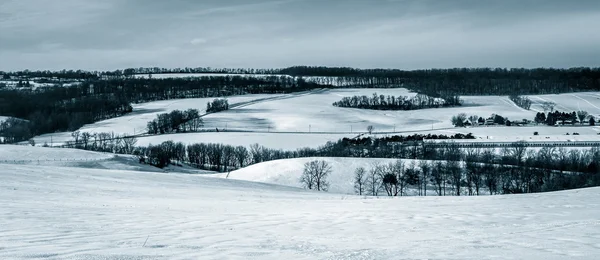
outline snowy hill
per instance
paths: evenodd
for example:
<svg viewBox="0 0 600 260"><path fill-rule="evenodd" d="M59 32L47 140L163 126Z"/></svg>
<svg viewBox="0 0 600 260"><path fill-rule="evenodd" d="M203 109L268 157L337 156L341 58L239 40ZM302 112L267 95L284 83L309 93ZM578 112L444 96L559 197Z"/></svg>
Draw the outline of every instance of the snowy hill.
<svg viewBox="0 0 600 260"><path fill-rule="evenodd" d="M0 166L0 259L27 259L38 258L61 259L387 259L424 258L447 259L593 259L600 255L599 188L540 194L475 197L413 197L369 199L336 194L309 192L289 187L199 176L107 170L5 164Z"/></svg>
<svg viewBox="0 0 600 260"><path fill-rule="evenodd" d="M530 111L517 106L506 96L462 96L464 106L459 107L401 111L385 111L335 107L331 104L345 97L358 95L370 96L374 93L398 96L413 96L417 94L401 88L393 89L340 89L318 90L292 94L250 95L228 97L231 106L229 110L207 115L204 119L206 129L213 130L217 128L235 132L205 133L188 133L141 137L139 141L140 145L156 144L169 140L186 143L210 142L235 145L262 144L270 148L294 150L303 147L314 147L345 137L353 137L366 131L367 126L372 125L376 132L395 132L399 134L426 133L440 134L469 133L482 137L493 136L532 136L534 132L544 135L561 135L576 132L582 135L595 135L600 132L600 127L582 127L578 125L569 127L530 126L526 127L488 127L456 128L451 125L451 117L461 113L486 117L496 113L508 118L513 121L525 119L532 120L538 111L542 111L542 102L556 102L555 110L570 111L584 110L600 118L600 92L571 93L555 95L537 95L529 96L533 103ZM145 133L147 122L155 118L157 114L169 112L176 109L182 110L194 108L204 111L206 104L211 98L157 101L133 105L133 113L120 117L106 120L85 126L79 131L94 132L114 132L120 134ZM33 139L38 144L60 144L72 139L70 132L41 135Z"/></svg>
<svg viewBox="0 0 600 260"><path fill-rule="evenodd" d="M367 171L377 164L386 164L397 161L393 159L361 158L299 158L297 159L289 159L270 161L249 166L229 173L225 173L214 175L223 178L250 181L274 184L302 188L300 181L299 181L304 169L304 164L310 161L317 160L324 160L332 167L332 171L327 179L330 184L329 192L335 193L354 194L354 172L357 167L364 167ZM409 160L401 160L408 164L417 161Z"/></svg>

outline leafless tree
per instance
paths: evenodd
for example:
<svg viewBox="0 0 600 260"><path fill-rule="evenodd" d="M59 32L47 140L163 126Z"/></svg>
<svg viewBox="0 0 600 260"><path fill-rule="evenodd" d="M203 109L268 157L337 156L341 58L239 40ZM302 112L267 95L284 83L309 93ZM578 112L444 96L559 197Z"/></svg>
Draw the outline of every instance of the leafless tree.
<svg viewBox="0 0 600 260"><path fill-rule="evenodd" d="M369 134L373 134L372 133L374 129L373 125L369 125L368 127L367 125L367 130Z"/></svg>
<svg viewBox="0 0 600 260"><path fill-rule="evenodd" d="M465 113L461 113L457 115L452 117L451 120L452 124L457 127L461 127L464 126L464 123L467 118L467 116Z"/></svg>
<svg viewBox="0 0 600 260"><path fill-rule="evenodd" d="M123 149L126 154L132 154L138 141L137 138L133 137L126 137L122 139Z"/></svg>
<svg viewBox="0 0 600 260"><path fill-rule="evenodd" d="M577 116L580 122L580 124L583 124L583 121L588 117L589 113L585 111L577 111Z"/></svg>
<svg viewBox="0 0 600 260"><path fill-rule="evenodd" d="M547 102L543 102L542 101L541 106L544 110L544 112L553 112L554 108L556 104L553 102L545 101Z"/></svg>
<svg viewBox="0 0 600 260"><path fill-rule="evenodd" d="M366 189L367 177L368 179L367 173L364 167L360 167L355 170L354 181L354 185L355 193L362 196Z"/></svg>
<svg viewBox="0 0 600 260"><path fill-rule="evenodd" d="M478 125L478 122L479 116L475 115L470 115L472 116L468 116L470 117L468 118L470 122L471 122L473 126Z"/></svg>
<svg viewBox="0 0 600 260"><path fill-rule="evenodd" d="M435 186L435 190L438 196L441 196L446 195L442 192L442 188L445 187L445 170L444 163L439 161L434 164L433 164L431 176Z"/></svg>
<svg viewBox="0 0 600 260"><path fill-rule="evenodd" d="M378 195L381 190L381 185L382 187L381 180L382 182L381 177L385 168L382 165L378 164L374 164L370 170L369 173L367 181L367 192L371 194L373 196L378 196Z"/></svg>
<svg viewBox="0 0 600 260"><path fill-rule="evenodd" d="M463 179L463 172L459 162L457 161L447 161L445 167L445 173L446 171L451 182L454 187L454 193L456 196L460 196L461 192L461 188Z"/></svg>
<svg viewBox="0 0 600 260"><path fill-rule="evenodd" d="M332 168L326 161L322 160L316 160L309 162L305 163L303 172L302 176L300 180L304 187L310 190L315 189L318 191L327 191L329 186L327 179L328 175L332 172Z"/></svg>
<svg viewBox="0 0 600 260"><path fill-rule="evenodd" d="M238 165L239 168L245 167L249 157L249 153L245 146L237 146L235 149L235 155Z"/></svg>
<svg viewBox="0 0 600 260"><path fill-rule="evenodd" d="M420 169L421 173L420 183L420 187L422 187L423 195L426 196L427 196L427 188L428 178L430 177L431 173L431 165L426 161L420 161L419 164Z"/></svg>
<svg viewBox="0 0 600 260"><path fill-rule="evenodd" d="M527 150L527 142L523 140L521 140L517 142L514 142L511 148L510 154L517 162L517 166L520 166L526 154Z"/></svg>

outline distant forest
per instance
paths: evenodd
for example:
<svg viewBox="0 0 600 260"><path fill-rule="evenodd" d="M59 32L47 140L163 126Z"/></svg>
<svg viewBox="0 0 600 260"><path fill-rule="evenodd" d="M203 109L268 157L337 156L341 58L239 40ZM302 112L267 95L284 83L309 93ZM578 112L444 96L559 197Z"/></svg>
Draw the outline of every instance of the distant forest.
<svg viewBox="0 0 600 260"><path fill-rule="evenodd" d="M111 71L83 71L79 70L0 72L0 75L26 78L45 77L54 77L64 79L75 79L94 80L112 78L129 78L137 74L196 73L252 74L283 75L298 77L312 77L310 81L322 85L375 88L373 87L403 87L423 94L438 93L448 93L456 95L515 95L561 93L579 91L595 91L600 90L600 68L593 68L585 67L564 69L544 68L527 69L523 68L463 68L416 70L380 69L360 69L341 67L296 66L287 68L277 69L223 68L219 69L202 67L196 68L133 68Z"/></svg>
<svg viewBox="0 0 600 260"><path fill-rule="evenodd" d="M5 141L18 142L40 134L77 129L86 124L123 115L132 111L132 104L151 101L182 98L217 97L258 93L286 93L321 88L361 87L366 88L406 88L415 92L433 97L443 97L463 95L510 95L558 93L580 91L600 91L600 68L544 69L501 69L479 68L417 70L409 71L390 69L361 69L298 66L281 69L224 69L202 68L135 68L111 71L84 71L80 70L0 72L0 80L36 80L40 82L67 79L81 82L71 86L22 89L17 90L6 87L4 83L0 82L0 115L23 119L2 127L0 134L5 137ZM237 76L205 76L194 78L177 78L161 79L132 77L136 74L161 74L163 73L215 73L238 74L264 74L272 76L257 77Z"/></svg>

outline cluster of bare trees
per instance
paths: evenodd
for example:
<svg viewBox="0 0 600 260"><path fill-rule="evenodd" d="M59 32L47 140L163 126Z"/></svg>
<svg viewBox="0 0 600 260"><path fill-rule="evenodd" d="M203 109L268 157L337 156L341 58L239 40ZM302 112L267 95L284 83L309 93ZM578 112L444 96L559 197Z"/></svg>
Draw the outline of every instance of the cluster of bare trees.
<svg viewBox="0 0 600 260"><path fill-rule="evenodd" d="M147 147L138 147L134 154L140 157L140 161L162 168L172 164L188 164L197 168L202 169L224 172L245 167L252 164L280 159L294 158L314 156L314 151L310 149L299 149L296 151L287 151L272 149L256 144L250 145L248 148L244 146L234 146L221 144L207 143L191 144L187 146L180 142L167 141L157 145L150 145Z"/></svg>
<svg viewBox="0 0 600 260"><path fill-rule="evenodd" d="M162 134L176 132L187 132L189 131L194 132L199 130L203 125L203 121L201 117L200 119L199 111L195 109L189 109L185 111L174 110L169 113L165 113L157 115L157 118L147 123L147 132L150 134Z"/></svg>
<svg viewBox="0 0 600 260"><path fill-rule="evenodd" d="M509 98L518 106L529 111L532 104L532 101L527 97L525 97L517 95L510 95Z"/></svg>
<svg viewBox="0 0 600 260"><path fill-rule="evenodd" d="M494 149L463 147L451 142L433 143L418 141L419 137L343 139L315 149L307 148L289 151L271 149L255 144L249 147L214 144L200 144L186 145L169 141L154 146L142 147L135 147L137 139L106 133L93 134L75 132L69 146L82 149L118 153L139 155L140 161L160 167L164 167L170 164L189 164L199 168L220 171L228 171L257 163L280 159L307 157L352 157L417 159L422 161L407 163L400 161L385 165L375 165L370 169L357 169L356 174L357 193L376 195L384 192L390 196L405 195L407 188L417 189L418 194L426 195L427 190L433 190L439 195L477 195L484 189L493 194L537 192L596 186L600 185L600 147L567 150L563 148L545 147L538 150L531 150L525 141L519 141L503 148L498 152ZM320 180L325 180L331 169L321 162L306 164L307 174L320 173L318 180L319 184L313 185L313 176L304 180L311 180L311 184L306 183L305 187L326 190L329 184Z"/></svg>
<svg viewBox="0 0 600 260"><path fill-rule="evenodd" d="M538 158L528 157L522 161L520 166L501 164L474 162L476 154L472 151L463 161L423 161L407 163L400 160L386 165L376 164L369 170L362 168L356 168L354 182L355 193L359 195L378 196L386 194L390 196L400 196L408 194L406 189L412 189L412 195L427 196L428 190L438 196L461 196L466 195L470 196L487 194L491 195L498 194L533 193L594 186L600 185L600 174L597 160L586 166L585 163L577 162L583 154L577 150L573 150L566 155L560 155L568 157L581 167L583 172L570 172L540 168ZM517 150L509 151L509 158L525 157L523 150ZM552 157L554 152L551 148L542 148L541 157ZM495 156L488 151L481 155L491 160ZM595 149L593 157L600 159L600 150ZM561 162L558 164L564 164L569 162Z"/></svg>
<svg viewBox="0 0 600 260"><path fill-rule="evenodd" d="M94 151L115 153L120 154L132 154L137 148L137 138L132 136L120 135L114 133L103 132L99 133L95 133L75 131L71 135L73 139L65 143L64 147L81 149ZM43 146L49 146L46 142Z"/></svg>
<svg viewBox="0 0 600 260"><path fill-rule="evenodd" d="M370 99L367 95L359 96L345 97L338 101L333 103L333 106L365 109L388 110L412 110L428 108L451 107L456 106L460 106L461 102L459 96L454 96L447 99L431 97L423 94L419 94L413 97L403 96L399 96L397 97L389 95L385 96L374 93Z"/></svg>
<svg viewBox="0 0 600 260"><path fill-rule="evenodd" d="M406 194L406 189L410 186L416 186L421 187L418 172L414 170L414 165L408 166L401 160L387 164L374 164L371 169L368 170L363 167L357 168L354 173L354 187L356 194L363 195L378 196L384 192L389 196L402 196Z"/></svg>

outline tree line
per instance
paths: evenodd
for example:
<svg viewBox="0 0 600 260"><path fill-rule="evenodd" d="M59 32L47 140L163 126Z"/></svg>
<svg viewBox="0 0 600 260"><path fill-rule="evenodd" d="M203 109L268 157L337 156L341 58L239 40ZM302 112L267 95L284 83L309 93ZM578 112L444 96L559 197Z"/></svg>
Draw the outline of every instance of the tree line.
<svg viewBox="0 0 600 260"><path fill-rule="evenodd" d="M279 70L278 73L296 76L304 76L321 77L314 79L316 83L335 82L335 85L344 86L382 88L391 87L403 87L419 93L430 94L438 94L449 93L453 95L521 95L552 94L582 91L600 91L600 68L593 68L585 67L564 69L546 68L527 69L523 68L464 68L413 70L409 71L394 69L360 69L344 67L323 67L297 66Z"/></svg>
<svg viewBox="0 0 600 260"><path fill-rule="evenodd" d="M550 126L554 126L558 123L564 125L568 123L570 124L574 124L578 121L581 126L587 119L589 126L595 126L595 117L591 115L586 111L579 110L581 111L574 111L570 113L557 111L549 112L546 115L542 112L538 112L535 117L534 121L539 124L545 124Z"/></svg>
<svg viewBox="0 0 600 260"><path fill-rule="evenodd" d="M400 160L386 164L375 164L369 169L362 167L357 168L354 173L354 189L357 195L374 196L398 196L409 195L407 189L412 189L416 192L410 195L427 196L428 190L438 196L463 196L529 193L544 192L595 186L600 185L600 174L597 161L592 161L583 172L569 172L538 167L544 162L534 157L528 157L522 166L476 162L472 156L481 156L492 158L491 152L486 151L481 154L476 150L467 150L467 156L461 161L413 161L409 163ZM591 150L589 156L595 159L600 159L600 149L596 148ZM543 156L553 157L554 151L550 148L542 148ZM573 150L578 152L569 152L568 157L577 158L586 153ZM569 164L564 160L559 159L553 162L560 164Z"/></svg>
<svg viewBox="0 0 600 260"><path fill-rule="evenodd" d="M369 171L365 169L363 175L370 176L371 194L377 195L381 192L394 195L404 195L406 187L412 187L425 193L426 187L435 186L437 195L479 195L483 186L491 194L525 193L588 187L600 185L600 147L595 147L585 150L545 147L538 150L529 149L525 141L516 142L498 152L493 149L471 148L462 148L452 142L443 142L432 145L423 141L423 136L403 136L383 138L374 138L370 137L353 139L345 138L335 142L330 142L318 148L304 148L291 151L267 148L256 143L249 147L204 143L187 145L170 141L144 147L134 147L136 139L129 137L125 138L106 133L96 134L82 133L74 135L73 147L84 149L108 152L133 154L140 158L140 162L150 164L162 168L172 164L188 164L201 169L225 172L245 167L253 164L280 159L311 157L350 157L373 158L410 159L426 161L422 163L375 166ZM327 185L318 185L309 187L321 187L326 190ZM448 136L436 136L442 140ZM317 169L328 169L322 165ZM432 134L429 139L436 139Z"/></svg>
<svg viewBox="0 0 600 260"><path fill-rule="evenodd" d="M385 110L412 110L430 108L450 107L459 106L462 104L460 97L454 96L443 98L436 98L421 94L418 94L413 97L403 96L399 96L397 97L389 95L385 96L374 93L370 98L366 95L360 96L344 97L339 101L333 103L333 106L342 107L366 109Z"/></svg>

